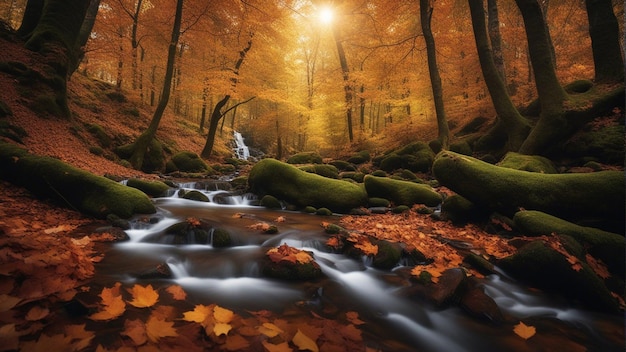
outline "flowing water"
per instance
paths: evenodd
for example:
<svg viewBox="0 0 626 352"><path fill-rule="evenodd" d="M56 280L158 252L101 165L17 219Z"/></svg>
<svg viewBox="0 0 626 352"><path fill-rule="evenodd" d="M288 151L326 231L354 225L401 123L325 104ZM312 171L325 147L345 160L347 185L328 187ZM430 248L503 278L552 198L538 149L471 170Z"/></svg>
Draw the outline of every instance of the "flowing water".
<svg viewBox="0 0 626 352"><path fill-rule="evenodd" d="M527 341L515 335L510 324L499 326L472 319L458 308L435 310L423 301L406 297L402 292L409 284L402 272L407 270L400 266L390 271L375 270L364 260L359 261L324 250L327 236L320 225L322 221L334 221L339 219L286 211L275 211L249 205L247 196L233 196L212 186L190 183L180 185L184 188L199 188L214 201L207 203L180 199L175 193L168 197L155 199L158 211L152 224L137 220L128 232L131 241L114 244L98 267L98 276L105 281L139 282L145 284L160 281L181 285L189 295L188 299L197 304L215 303L236 311L268 309L279 313L297 304L307 306L312 310L333 307L338 310L356 311L366 323L360 326L368 345L391 351L523 351L550 350L548 341L553 341L557 348L559 341L573 340L585 346L591 351L623 350L623 319L573 308L559 300L529 289L502 275L493 275L481 281L486 293L493 298L503 312L515 318L532 322L538 329L538 335ZM259 264L267 249L284 244L313 252L326 277L312 282L288 282L262 277ZM168 244L161 234L168 227L191 217L203 219L229 231L233 238L233 246L226 248L213 248L210 237L205 243L179 245ZM173 279L137 280L137 274L151 269L161 263L167 263L173 274ZM278 224L280 234L266 235L247 226L263 221L270 222L282 215L287 220Z"/></svg>
<svg viewBox="0 0 626 352"><path fill-rule="evenodd" d="M234 133L235 148L234 150L238 159L247 160L250 156L249 147L245 144L244 139L241 133L240 133L236 131Z"/></svg>

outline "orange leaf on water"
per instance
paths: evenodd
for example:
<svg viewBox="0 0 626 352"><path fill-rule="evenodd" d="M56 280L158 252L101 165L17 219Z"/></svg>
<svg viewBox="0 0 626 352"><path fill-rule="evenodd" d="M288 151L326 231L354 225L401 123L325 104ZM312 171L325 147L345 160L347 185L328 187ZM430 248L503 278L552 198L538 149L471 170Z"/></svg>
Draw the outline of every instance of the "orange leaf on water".
<svg viewBox="0 0 626 352"><path fill-rule="evenodd" d="M520 320L520 323L516 325L515 324L514 331L516 334L524 339L528 339L533 336L535 335L536 331L535 327L526 325L522 322Z"/></svg>
<svg viewBox="0 0 626 352"><path fill-rule="evenodd" d="M167 287L166 291L170 293L176 301L177 300L185 300L187 296L186 293L181 286L177 285L173 285L168 287Z"/></svg>
<svg viewBox="0 0 626 352"><path fill-rule="evenodd" d="M39 306L33 306L26 315L26 320L31 321L35 321L40 320L44 318L49 315L50 312L48 308Z"/></svg>
<svg viewBox="0 0 626 352"><path fill-rule="evenodd" d="M184 313L183 320L191 322L202 323L206 320L207 316L213 314L213 306L207 306L200 304L195 306L193 311L189 311Z"/></svg>
<svg viewBox="0 0 626 352"><path fill-rule="evenodd" d="M224 348L229 351L240 351L247 350L250 345L248 341L246 339L239 335L231 335L233 336L228 336L224 345Z"/></svg>
<svg viewBox="0 0 626 352"><path fill-rule="evenodd" d="M151 316L148 320L146 324L146 333L150 341L154 343L158 342L160 338L167 337L174 337L178 336L178 334L173 326L175 322L170 322Z"/></svg>
<svg viewBox="0 0 626 352"><path fill-rule="evenodd" d="M133 295L133 300L128 303L139 308L143 308L150 307L157 303L159 296L158 292L150 285L143 287L141 285L135 284L131 290L128 291Z"/></svg>
<svg viewBox="0 0 626 352"><path fill-rule="evenodd" d="M147 341L147 337L145 324L139 319L134 320L126 320L124 324L125 330L120 335L128 336L133 342L137 346L144 345Z"/></svg>
<svg viewBox="0 0 626 352"><path fill-rule="evenodd" d="M310 338L304 334L298 329L297 334L293 337L292 341L299 349L300 350L307 350L315 352L319 352L319 349L316 343Z"/></svg>
<svg viewBox="0 0 626 352"><path fill-rule="evenodd" d="M284 331L274 324L270 323L263 323L262 325L258 327L259 332L270 338L274 337L284 332Z"/></svg>
<svg viewBox="0 0 626 352"><path fill-rule="evenodd" d="M102 300L103 309L99 312L93 314L89 317L93 320L109 320L114 319L120 316L124 313L126 305L120 293L120 289L121 283L117 282L114 287L108 288L103 288L100 296Z"/></svg>
<svg viewBox="0 0 626 352"><path fill-rule="evenodd" d="M213 328L213 332L214 332L216 336L224 335L228 335L228 334L232 328L233 327L229 324L225 323L216 323Z"/></svg>
<svg viewBox="0 0 626 352"><path fill-rule="evenodd" d="M219 306L215 306L214 308L214 312L213 314L216 322L221 323L230 323L232 320L234 316L234 312L230 310L223 308Z"/></svg>

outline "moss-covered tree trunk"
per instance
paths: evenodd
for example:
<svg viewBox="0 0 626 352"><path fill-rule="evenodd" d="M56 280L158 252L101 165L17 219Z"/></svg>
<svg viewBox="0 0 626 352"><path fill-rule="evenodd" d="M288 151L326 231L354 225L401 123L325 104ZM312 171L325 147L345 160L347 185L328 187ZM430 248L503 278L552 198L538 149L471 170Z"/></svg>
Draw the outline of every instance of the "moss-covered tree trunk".
<svg viewBox="0 0 626 352"><path fill-rule="evenodd" d="M183 0L177 0L176 10L173 28L168 50L168 57L164 81L163 90L160 99L149 126L137 139L134 143L132 156L130 158L130 163L137 169L143 169L144 157L148 148L152 144L165 109L168 103L171 91L171 83L173 75L176 52L180 35L181 22L182 18Z"/></svg>
<svg viewBox="0 0 626 352"><path fill-rule="evenodd" d="M54 73L52 77L48 77L42 83L47 84L54 93L53 104L57 106L50 111L57 111L65 117L69 117L70 113L67 103L67 95L66 82L71 68L75 67L78 57L75 45L90 1L80 0L30 0L27 5L22 25L18 32L26 39L25 48L41 53L46 59L46 63L51 67Z"/></svg>
<svg viewBox="0 0 626 352"><path fill-rule="evenodd" d="M499 74L491 52L487 30L485 23L484 6L483 1L469 0L470 11L474 33L481 69L489 92L497 114L497 121L493 128L479 142L479 148L484 149L497 149L504 146L504 151L515 151L521 146L530 129L529 124L516 108L507 92L504 82Z"/></svg>
<svg viewBox="0 0 626 352"><path fill-rule="evenodd" d="M84 47L91 35L93 27L95 23L101 0L90 0L89 6L87 10L86 15L80 29L75 43L74 44L74 50L77 56L77 59L73 66L70 68L68 76L71 76L75 71L84 57Z"/></svg>
<svg viewBox="0 0 626 352"><path fill-rule="evenodd" d="M420 15L422 31L426 44L428 66L435 107L438 129L438 139L441 144L443 149L448 149L449 139L449 130L443 102L443 92L441 80L437 64L435 43L431 28L431 21L433 10L430 0L420 0Z"/></svg>
<svg viewBox="0 0 626 352"><path fill-rule="evenodd" d="M595 82L623 82L624 78L624 63L620 46L619 29L617 20L613 10L611 0L585 0L589 25L589 32L592 42L592 50L594 59L595 75Z"/></svg>

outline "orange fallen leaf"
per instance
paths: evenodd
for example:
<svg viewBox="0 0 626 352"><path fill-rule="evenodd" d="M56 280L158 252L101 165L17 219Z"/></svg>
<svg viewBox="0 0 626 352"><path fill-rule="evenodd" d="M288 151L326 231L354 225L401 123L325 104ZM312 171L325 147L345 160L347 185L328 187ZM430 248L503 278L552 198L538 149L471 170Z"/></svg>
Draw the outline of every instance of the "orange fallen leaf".
<svg viewBox="0 0 626 352"><path fill-rule="evenodd" d="M535 327L526 325L522 322L520 320L520 323L516 325L515 324L514 331L516 334L524 339L528 339L533 336L535 335L536 331Z"/></svg>
<svg viewBox="0 0 626 352"><path fill-rule="evenodd" d="M200 304L195 306L193 311L188 311L183 314L183 320L191 322L201 323L205 321L208 315L213 314L213 306L207 306Z"/></svg>
<svg viewBox="0 0 626 352"><path fill-rule="evenodd" d="M310 338L304 334L298 329L297 333L295 335L292 339L292 341L299 349L300 350L308 350L314 352L319 352L319 349L316 343Z"/></svg>
<svg viewBox="0 0 626 352"><path fill-rule="evenodd" d="M128 291L132 294L133 300L128 303L138 308L143 308L150 307L157 303L159 296L158 292L153 289L151 285L144 287L140 285L136 284Z"/></svg>
<svg viewBox="0 0 626 352"><path fill-rule="evenodd" d="M92 340L95 336L95 332L85 330L86 323L79 325L66 325L64 329L67 336L71 339L72 343L72 347L74 351L80 351L86 349L90 344Z"/></svg>
<svg viewBox="0 0 626 352"><path fill-rule="evenodd" d="M348 321L355 325L360 325L365 323L365 322L359 319L359 317L358 313L353 311L348 311L350 312L346 312L346 317Z"/></svg>
<svg viewBox="0 0 626 352"><path fill-rule="evenodd" d="M22 298L16 297L11 296L6 294L2 294L1 296L0 294L0 312L8 311L9 310L16 306L21 300L22 302Z"/></svg>
<svg viewBox="0 0 626 352"><path fill-rule="evenodd" d="M247 350L250 346L249 342L246 339L239 335L231 335L233 336L228 336L224 345L224 348L229 351L238 351Z"/></svg>
<svg viewBox="0 0 626 352"><path fill-rule="evenodd" d="M120 334L130 338L136 346L144 345L147 341L147 337L145 324L139 319L135 320L126 320L124 324L125 330Z"/></svg>
<svg viewBox="0 0 626 352"><path fill-rule="evenodd" d="M18 350L19 342L19 338L20 334L15 330L15 324L6 324L4 325L0 325L0 346L2 346L2 350Z"/></svg>
<svg viewBox="0 0 626 352"><path fill-rule="evenodd" d="M114 319L120 316L124 313L126 305L120 293L120 289L121 283L117 282L112 288L103 288L100 296L102 300L103 309L99 312L95 313L90 316L90 319L95 320L109 320Z"/></svg>
<svg viewBox="0 0 626 352"><path fill-rule="evenodd" d="M26 320L31 321L37 321L42 319L49 315L50 312L48 308L39 306L33 306L28 312L26 315Z"/></svg>
<svg viewBox="0 0 626 352"><path fill-rule="evenodd" d="M234 312L216 305L214 308L213 313L216 322L221 323L230 323L232 320L234 316Z"/></svg>
<svg viewBox="0 0 626 352"><path fill-rule="evenodd" d="M146 333L150 341L154 343L158 342L160 338L167 337L174 337L178 336L176 330L173 326L175 322L170 322L151 316L146 323Z"/></svg>
<svg viewBox="0 0 626 352"><path fill-rule="evenodd" d="M167 287L166 291L170 293L173 297L175 300L179 300L180 301L185 300L187 296L186 293L181 286L177 285L173 285L168 287Z"/></svg>
<svg viewBox="0 0 626 352"><path fill-rule="evenodd" d="M274 324L267 322L258 327L258 331L266 336L270 338L274 337L284 332L284 331Z"/></svg>
<svg viewBox="0 0 626 352"><path fill-rule="evenodd" d="M228 335L229 331L233 328L232 327L230 324L224 323L216 323L213 328L213 331L216 336L224 335Z"/></svg>
<svg viewBox="0 0 626 352"><path fill-rule="evenodd" d="M289 345L287 342L285 342L278 344L273 344L269 342L265 341L262 342L262 343L265 349L269 352L292 352L293 350Z"/></svg>

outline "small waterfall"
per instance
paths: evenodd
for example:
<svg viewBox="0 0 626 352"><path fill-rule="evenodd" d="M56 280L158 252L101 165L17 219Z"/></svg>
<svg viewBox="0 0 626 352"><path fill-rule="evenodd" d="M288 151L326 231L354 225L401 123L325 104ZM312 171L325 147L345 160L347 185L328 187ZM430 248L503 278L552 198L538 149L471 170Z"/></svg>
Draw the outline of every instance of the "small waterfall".
<svg viewBox="0 0 626 352"><path fill-rule="evenodd" d="M240 132L235 131L234 134L234 138L236 145L235 149L234 149L238 159L247 160L250 156L248 145L247 147L245 143L243 137Z"/></svg>

